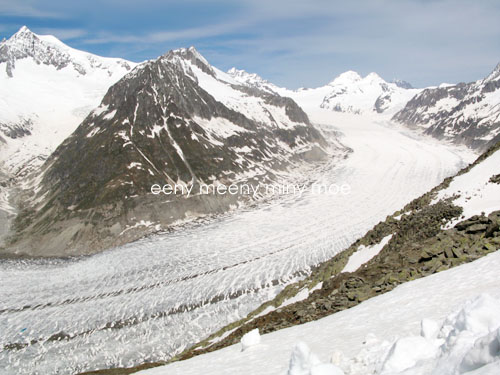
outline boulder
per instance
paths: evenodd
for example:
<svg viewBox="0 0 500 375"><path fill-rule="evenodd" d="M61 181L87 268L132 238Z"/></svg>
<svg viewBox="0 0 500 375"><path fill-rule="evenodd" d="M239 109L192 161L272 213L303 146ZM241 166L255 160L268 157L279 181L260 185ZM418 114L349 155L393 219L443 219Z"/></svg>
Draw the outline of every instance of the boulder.
<svg viewBox="0 0 500 375"><path fill-rule="evenodd" d="M466 233L471 234L476 234L481 232L485 232L488 228L488 225L486 224L474 224L472 225L467 227L466 232Z"/></svg>

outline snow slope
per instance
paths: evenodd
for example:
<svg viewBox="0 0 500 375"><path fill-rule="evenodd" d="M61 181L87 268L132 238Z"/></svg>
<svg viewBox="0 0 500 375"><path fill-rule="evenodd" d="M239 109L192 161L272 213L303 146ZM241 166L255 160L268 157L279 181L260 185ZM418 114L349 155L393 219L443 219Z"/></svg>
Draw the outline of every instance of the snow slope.
<svg viewBox="0 0 500 375"><path fill-rule="evenodd" d="M488 216L492 211L500 210L500 184L492 182L491 178L496 175L500 175L500 151L496 151L495 153L476 166L466 173L454 178L447 189L440 191L434 201L441 199L456 197L452 201L454 204L463 208L463 216L466 218L483 213ZM452 226L457 221L461 220L457 219L447 225Z"/></svg>
<svg viewBox="0 0 500 375"><path fill-rule="evenodd" d="M101 57L70 48L51 35L37 35L23 27L9 39L0 43L0 166L10 175L23 176L39 166L60 143L75 130L77 126L90 111L98 105L108 88L137 64L122 59Z"/></svg>
<svg viewBox="0 0 500 375"><path fill-rule="evenodd" d="M497 335L500 323L500 281L497 276L500 265L500 252L495 252L477 261L401 285L392 291L364 302L357 306L317 321L260 336L260 343L242 352L239 344L217 351L155 369L138 372L143 375L183 375L214 374L267 375L286 374L289 367L291 354L297 343L303 342L326 364L332 360L348 375L366 375L375 373L390 374L450 374L497 374L500 367L500 353L495 336L488 340L483 337ZM452 355L469 353L467 357L477 365L484 359L485 352L494 357L489 359L496 362L482 369L471 371L474 366L460 368L461 359ZM422 319L430 319L443 323L440 332L433 333L432 323L427 320L424 324L424 334L428 339L420 336ZM491 350L479 351L480 343L477 339L491 343ZM492 296L476 297L486 292Z"/></svg>
<svg viewBox="0 0 500 375"><path fill-rule="evenodd" d="M351 186L350 195L314 194L309 188L300 196L291 194L269 205L235 214L209 223L154 237L94 256L67 261L39 262L0 262L0 310L6 311L0 315L0 345L20 343L36 338L40 341L22 350L0 351L0 369L21 374L31 374L34 367L45 374L65 374L114 366L132 366L147 361L167 359L222 327L243 317L266 301L273 298L286 286L307 274L311 266L330 258L345 248L380 221L460 169L475 157L469 152L439 143L433 139L419 138L366 116L340 113L322 109L308 113L313 122L320 125L325 132L343 132L342 142L354 151L345 161L332 160L314 179L321 184L347 184ZM51 341L50 337L62 332L71 336L69 340ZM269 365L270 371L284 364ZM245 353L255 353L250 347Z"/></svg>

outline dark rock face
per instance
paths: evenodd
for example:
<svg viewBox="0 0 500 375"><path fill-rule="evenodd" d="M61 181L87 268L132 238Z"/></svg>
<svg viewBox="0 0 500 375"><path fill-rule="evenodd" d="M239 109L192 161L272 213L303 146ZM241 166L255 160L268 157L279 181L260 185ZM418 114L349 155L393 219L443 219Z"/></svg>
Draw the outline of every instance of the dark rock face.
<svg viewBox="0 0 500 375"><path fill-rule="evenodd" d="M491 177L489 181L493 183L495 183L500 184L500 174L496 175L495 175Z"/></svg>
<svg viewBox="0 0 500 375"><path fill-rule="evenodd" d="M391 94L381 94L376 100L374 106L375 111L378 113L383 113L387 107L389 107L392 100L391 98L392 98Z"/></svg>
<svg viewBox="0 0 500 375"><path fill-rule="evenodd" d="M390 82L396 84L398 87L406 89L411 89L415 88L408 82L403 80L397 79L395 79Z"/></svg>
<svg viewBox="0 0 500 375"><path fill-rule="evenodd" d="M426 89L410 100L402 110L394 115L393 120L415 127L422 127L426 133L440 139L451 140L457 143L463 143L472 148L485 149L493 145L499 140L500 124L498 120L499 110L498 103L494 98L496 90L500 89L500 63L489 76L482 80L470 83L460 83L456 85Z"/></svg>
<svg viewBox="0 0 500 375"><path fill-rule="evenodd" d="M182 219L186 211L209 213L227 210L228 206L235 203L233 198L222 201L214 198L175 196L172 204L163 208L164 212L158 212L158 196L151 197L152 184L182 184L199 189L200 184L243 182L249 179L272 180L275 173L287 170L292 160L307 163L313 154L318 162L327 155L323 149L327 144L324 138L309 122L307 116L293 100L243 86L227 85L244 99L258 104L267 117L258 121L225 105L200 86L196 69L211 77L217 84L216 72L194 48L171 51L155 61L147 62L130 73L109 89L100 106L89 115L71 136L60 145L43 166L43 177L38 195L39 202L32 205L28 203L16 221L17 237L22 243L33 235L63 233L71 221L73 230L65 239L64 252L70 247L84 246L89 237L93 237L92 252L109 246L104 239L113 239L120 242L131 240L118 237L125 227L132 226L131 217L168 225L166 218ZM284 113L285 119L276 117Z"/></svg>
<svg viewBox="0 0 500 375"><path fill-rule="evenodd" d="M0 133L7 137L12 139L21 138L28 135L31 135L31 131L33 126L33 123L31 119L22 119L18 123L10 124L12 123L5 124L0 122Z"/></svg>

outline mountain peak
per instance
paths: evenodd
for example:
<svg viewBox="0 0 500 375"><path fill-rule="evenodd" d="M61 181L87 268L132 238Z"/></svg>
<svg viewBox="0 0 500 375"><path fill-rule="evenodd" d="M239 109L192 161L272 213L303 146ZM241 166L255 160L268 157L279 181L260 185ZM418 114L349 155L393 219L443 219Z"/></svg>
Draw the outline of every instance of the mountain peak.
<svg viewBox="0 0 500 375"><path fill-rule="evenodd" d="M14 35L22 34L26 33L30 33L33 34L31 30L25 25L23 25Z"/></svg>
<svg viewBox="0 0 500 375"><path fill-rule="evenodd" d="M215 76L215 72L210 64L197 50L194 46L187 48L181 48L169 51L164 57L168 60L172 61L178 58L187 61L191 63L200 69L207 74Z"/></svg>
<svg viewBox="0 0 500 375"><path fill-rule="evenodd" d="M73 49L65 44L55 37L47 35L41 36L34 33L25 26L23 26L13 35L7 41L0 43L0 64L6 64L4 69L9 77L13 77L17 61L25 59L30 59L39 64L53 66L58 70L68 67L72 67L79 75L85 75L88 71L99 69L108 71L108 74L112 75L115 68L121 69L120 66L129 71L132 64L122 59L115 59L103 58L84 52Z"/></svg>
<svg viewBox="0 0 500 375"><path fill-rule="evenodd" d="M487 82L499 79L500 77L500 63L498 63L491 73L486 78L484 81Z"/></svg>
<svg viewBox="0 0 500 375"><path fill-rule="evenodd" d="M361 80L362 78L357 72L350 70L349 70L337 76L330 84L330 85L335 84L349 84Z"/></svg>
<svg viewBox="0 0 500 375"><path fill-rule="evenodd" d="M238 83L259 89L259 90L274 94L278 91L276 86L255 73L249 73L244 70L240 70L233 67L227 71L227 74Z"/></svg>
<svg viewBox="0 0 500 375"><path fill-rule="evenodd" d="M383 81L383 77L382 79L377 73L373 72L370 72L365 78L366 80L373 81Z"/></svg>
<svg viewBox="0 0 500 375"><path fill-rule="evenodd" d="M412 89L414 88L409 82L399 79L394 79L390 82L401 88L408 89Z"/></svg>
<svg viewBox="0 0 500 375"><path fill-rule="evenodd" d="M238 69L234 67L227 71L227 75L228 74L239 82L246 83L244 82L251 83L247 81L265 83L270 83L264 79L257 74L255 73L248 73L247 71Z"/></svg>
<svg viewBox="0 0 500 375"><path fill-rule="evenodd" d="M28 41L26 42L32 43L39 40L38 36L34 33L26 26L22 26L19 30L8 39L7 42L14 43L19 43L23 41Z"/></svg>

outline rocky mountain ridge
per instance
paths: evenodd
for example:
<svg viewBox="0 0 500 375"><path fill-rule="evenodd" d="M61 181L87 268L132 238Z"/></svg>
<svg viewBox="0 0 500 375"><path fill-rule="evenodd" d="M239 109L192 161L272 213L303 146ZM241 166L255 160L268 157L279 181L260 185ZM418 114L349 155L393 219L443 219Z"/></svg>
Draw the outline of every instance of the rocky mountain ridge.
<svg viewBox="0 0 500 375"><path fill-rule="evenodd" d="M41 64L53 66L58 70L68 67L70 67L83 76L93 69L102 69L112 76L117 66L129 71L135 64L123 59L104 58L70 48L53 36L47 35L41 36L34 33L25 26L22 26L10 39L0 42L0 64L5 63L5 71L9 77L13 77L15 73L16 64L19 60L30 58L37 64Z"/></svg>
<svg viewBox="0 0 500 375"><path fill-rule="evenodd" d="M461 83L454 85L442 85L438 87L425 89L409 101L403 109L394 115L393 120L421 130L430 135L442 140L465 144L473 148L485 149L494 144L500 139L500 63L495 68L486 78L470 83Z"/></svg>

